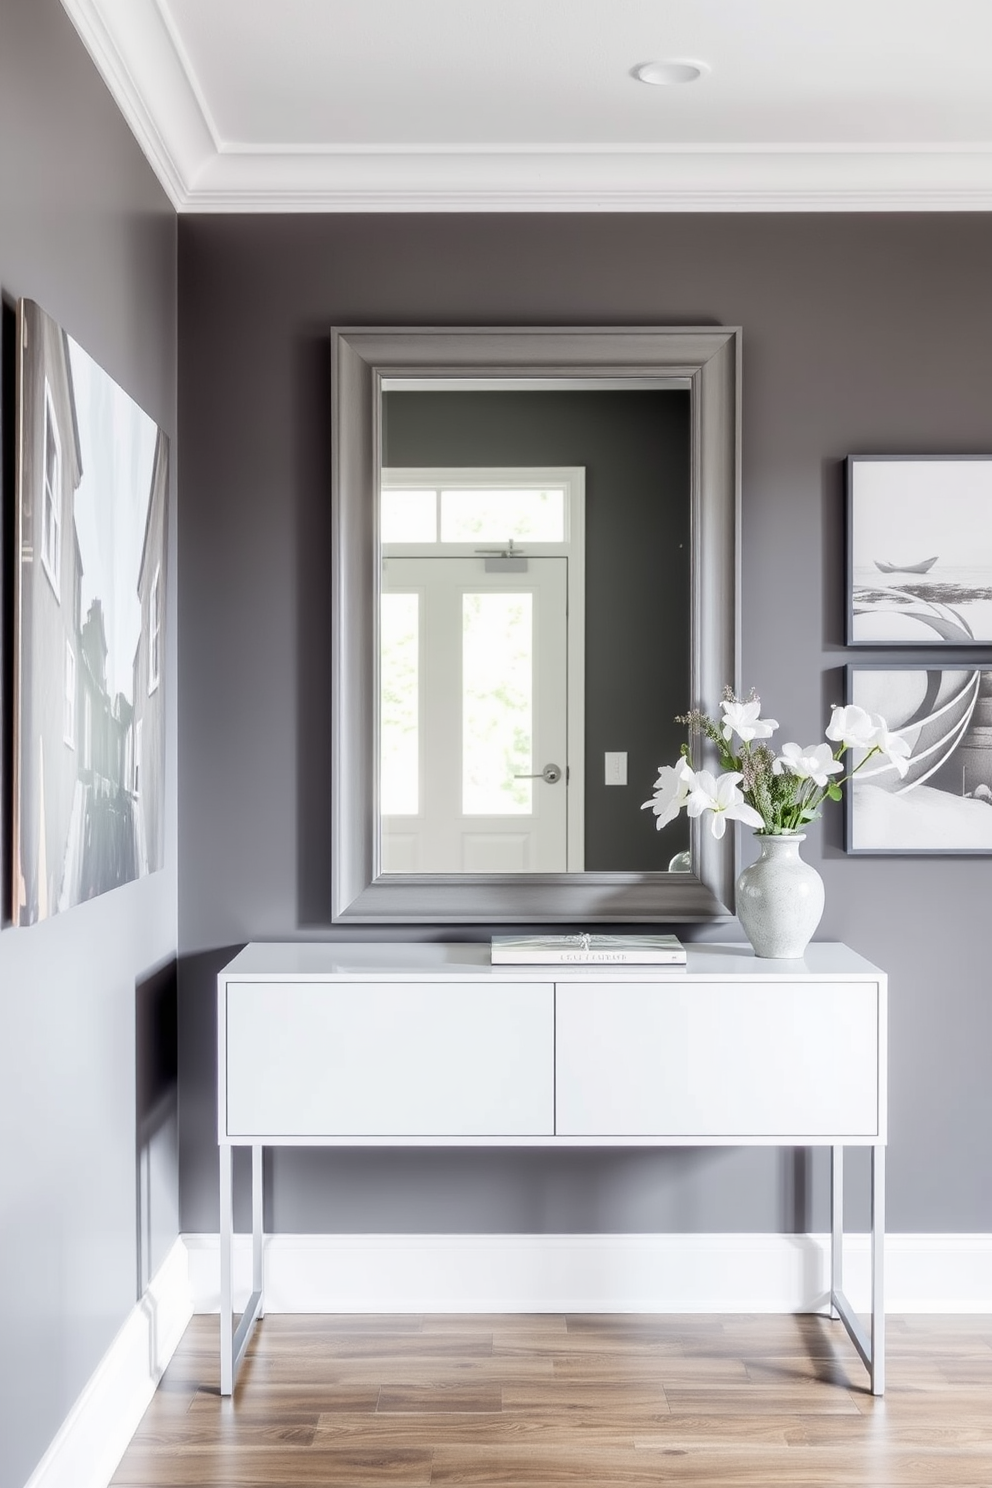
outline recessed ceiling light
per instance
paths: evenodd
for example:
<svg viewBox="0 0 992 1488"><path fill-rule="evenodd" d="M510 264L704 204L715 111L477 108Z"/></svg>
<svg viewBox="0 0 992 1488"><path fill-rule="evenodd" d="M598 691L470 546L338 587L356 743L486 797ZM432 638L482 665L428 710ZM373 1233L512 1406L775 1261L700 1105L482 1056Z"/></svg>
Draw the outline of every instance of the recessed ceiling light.
<svg viewBox="0 0 992 1488"><path fill-rule="evenodd" d="M687 59L667 59L645 63L636 67L633 74L637 80L654 86L667 86L694 82L710 70L705 62Z"/></svg>

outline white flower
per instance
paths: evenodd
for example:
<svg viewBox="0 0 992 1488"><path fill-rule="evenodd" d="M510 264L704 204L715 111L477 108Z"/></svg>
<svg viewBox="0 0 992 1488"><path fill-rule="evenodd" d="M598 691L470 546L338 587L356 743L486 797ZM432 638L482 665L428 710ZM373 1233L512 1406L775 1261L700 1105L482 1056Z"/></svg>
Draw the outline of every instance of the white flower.
<svg viewBox="0 0 992 1488"><path fill-rule="evenodd" d="M680 811L687 803L694 779L693 773L684 757L680 757L675 766L660 766L652 798L643 804L641 809L651 808L657 817L656 826L659 830L677 817Z"/></svg>
<svg viewBox="0 0 992 1488"><path fill-rule="evenodd" d="M907 741L898 734L889 731L887 723L881 715L875 714L870 716L874 727L873 744L881 754L896 770L900 777L904 778L908 770L908 760L911 754L911 748Z"/></svg>
<svg viewBox="0 0 992 1488"><path fill-rule="evenodd" d="M875 744L876 725L867 711L857 705L849 705L845 707L834 706L830 721L825 731L827 739L851 748L869 749Z"/></svg>
<svg viewBox="0 0 992 1488"><path fill-rule="evenodd" d="M723 700L720 705L724 713L722 729L724 739L729 742L735 731L743 742L749 742L755 739L769 738L778 726L778 721L773 719L761 720L759 716L761 705L760 699L756 698L752 701L742 703Z"/></svg>
<svg viewBox="0 0 992 1488"><path fill-rule="evenodd" d="M818 787L825 788L828 784L830 775L842 772L844 768L840 761L835 760L829 744L812 745L802 749L796 743L787 743L782 748L782 754L773 761L773 772L778 775L786 771L802 780L812 779Z"/></svg>
<svg viewBox="0 0 992 1488"><path fill-rule="evenodd" d="M716 780L710 771L697 771L694 776L687 804L688 815L698 817L705 811L712 812L711 830L715 838L723 838L727 819L736 819L759 829L764 826L763 820L757 811L745 802L744 797L736 784L743 778L739 772L726 772Z"/></svg>

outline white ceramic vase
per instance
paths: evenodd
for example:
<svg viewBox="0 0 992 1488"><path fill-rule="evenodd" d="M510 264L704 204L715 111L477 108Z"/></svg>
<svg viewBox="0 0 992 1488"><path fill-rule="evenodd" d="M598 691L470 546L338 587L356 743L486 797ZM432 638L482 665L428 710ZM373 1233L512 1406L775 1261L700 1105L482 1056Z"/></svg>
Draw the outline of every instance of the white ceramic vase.
<svg viewBox="0 0 992 1488"><path fill-rule="evenodd" d="M742 871L737 882L737 915L757 957L776 959L801 959L819 923L824 905L824 886L820 874L800 857L800 844L806 839L803 833L768 835L755 833L761 851L758 859Z"/></svg>

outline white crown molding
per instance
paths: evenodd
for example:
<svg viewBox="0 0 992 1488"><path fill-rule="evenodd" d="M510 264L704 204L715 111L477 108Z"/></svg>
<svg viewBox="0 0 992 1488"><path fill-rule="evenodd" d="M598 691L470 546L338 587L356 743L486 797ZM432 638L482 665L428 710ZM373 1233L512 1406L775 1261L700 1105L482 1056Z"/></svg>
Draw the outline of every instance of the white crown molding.
<svg viewBox="0 0 992 1488"><path fill-rule="evenodd" d="M829 1273L828 1236L821 1234L683 1234L526 1235L522 1234L385 1235L277 1234L265 1238L265 1312L319 1313L518 1312L779 1313L819 1311L825 1307ZM911 1313L992 1313L992 1234L890 1234L885 1237L886 1311ZM217 1234L185 1234L194 1311L217 1312L219 1305L219 1242ZM855 1308L865 1312L870 1307L870 1235L856 1233L845 1238L845 1290ZM251 1236L239 1233L234 1244L234 1310L244 1307L251 1290Z"/></svg>
<svg viewBox="0 0 992 1488"><path fill-rule="evenodd" d="M992 151L786 150L775 149L591 150L401 150L303 151L292 154L224 147L203 168L187 204L188 210L218 212L730 212L787 211L970 211L992 209Z"/></svg>
<svg viewBox="0 0 992 1488"><path fill-rule="evenodd" d="M173 26L155 0L62 0L63 6L176 211L188 210L199 170L219 153L219 143Z"/></svg>
<svg viewBox="0 0 992 1488"><path fill-rule="evenodd" d="M221 139L165 0L61 0L175 208L180 212L739 212L992 211L992 145L908 146L771 146L767 145L431 147L396 146L337 148L303 142L291 147L260 147Z"/></svg>

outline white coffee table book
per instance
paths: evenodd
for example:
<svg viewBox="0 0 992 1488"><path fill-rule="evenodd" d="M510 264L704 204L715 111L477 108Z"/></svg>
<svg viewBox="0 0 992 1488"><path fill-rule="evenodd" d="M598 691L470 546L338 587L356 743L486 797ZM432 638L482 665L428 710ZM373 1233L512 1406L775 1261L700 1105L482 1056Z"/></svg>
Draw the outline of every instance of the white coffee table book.
<svg viewBox="0 0 992 1488"><path fill-rule="evenodd" d="M493 965L528 965L561 966L584 964L685 966L687 962L685 947L673 934L641 935L623 934L579 933L575 934L511 936L495 934L491 940L491 961Z"/></svg>
<svg viewBox="0 0 992 1488"><path fill-rule="evenodd" d="M873 1394L884 1391L883 1241L886 1122L886 974L841 943L811 943L802 962L760 960L744 945L689 945L685 967L630 965L491 965L489 944L311 943L250 943L218 976L218 1120L221 1209L221 1389L228 1395L253 1326L263 1309L262 1152L265 1146L800 1146L829 1146L831 1161L831 1312L843 1321L869 1371ZM867 1146L871 1153L871 1320L865 1333L841 1286L843 1147ZM232 1147L253 1148L253 1294L235 1332L232 1311Z"/></svg>

